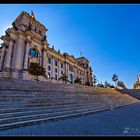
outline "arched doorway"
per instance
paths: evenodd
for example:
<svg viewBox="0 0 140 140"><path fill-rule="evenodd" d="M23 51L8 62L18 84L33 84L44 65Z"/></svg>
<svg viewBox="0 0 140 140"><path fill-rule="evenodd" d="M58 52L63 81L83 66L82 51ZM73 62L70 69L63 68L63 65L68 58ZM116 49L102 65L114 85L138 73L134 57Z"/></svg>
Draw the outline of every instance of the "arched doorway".
<svg viewBox="0 0 140 140"><path fill-rule="evenodd" d="M71 72L70 76L70 80L72 84L73 82L73 76Z"/></svg>

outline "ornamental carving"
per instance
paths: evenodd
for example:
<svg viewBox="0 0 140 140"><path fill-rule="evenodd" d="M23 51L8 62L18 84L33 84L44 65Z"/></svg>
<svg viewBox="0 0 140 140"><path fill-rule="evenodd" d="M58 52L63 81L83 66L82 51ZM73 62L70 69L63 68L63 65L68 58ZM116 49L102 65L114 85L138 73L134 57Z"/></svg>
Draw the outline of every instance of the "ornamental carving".
<svg viewBox="0 0 140 140"><path fill-rule="evenodd" d="M29 24L28 20L23 17L21 20L21 25L25 26L26 27L30 26L29 25Z"/></svg>
<svg viewBox="0 0 140 140"><path fill-rule="evenodd" d="M22 19L18 21L13 23L13 27L17 30L23 31L24 32L28 30L29 23L28 20L23 17Z"/></svg>

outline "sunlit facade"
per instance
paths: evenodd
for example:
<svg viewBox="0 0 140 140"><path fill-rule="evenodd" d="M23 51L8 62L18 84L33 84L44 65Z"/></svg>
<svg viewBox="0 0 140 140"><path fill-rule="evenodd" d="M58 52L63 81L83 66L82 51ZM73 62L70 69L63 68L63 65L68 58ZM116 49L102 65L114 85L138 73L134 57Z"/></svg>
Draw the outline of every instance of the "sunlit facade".
<svg viewBox="0 0 140 140"><path fill-rule="evenodd" d="M44 81L49 80L58 81L62 74L66 74L70 83L74 83L74 81L77 77L81 79L81 84L86 84L84 83L89 82L91 86L92 84L92 70L90 66L89 67L89 62L87 58L84 57L76 58L72 55L70 55L67 53L61 53L59 49L57 52L54 48L54 46L50 47L47 40L46 33L47 29L40 22L36 20L34 14L31 15L23 11L16 19L12 24L12 28L8 28L5 32L6 34L0 38L4 41L0 48L0 77L7 77L23 79L34 79L33 75L29 74L28 70L28 66L29 68L31 62L37 62L44 67L46 71L47 79L42 76L40 76L40 80Z"/></svg>

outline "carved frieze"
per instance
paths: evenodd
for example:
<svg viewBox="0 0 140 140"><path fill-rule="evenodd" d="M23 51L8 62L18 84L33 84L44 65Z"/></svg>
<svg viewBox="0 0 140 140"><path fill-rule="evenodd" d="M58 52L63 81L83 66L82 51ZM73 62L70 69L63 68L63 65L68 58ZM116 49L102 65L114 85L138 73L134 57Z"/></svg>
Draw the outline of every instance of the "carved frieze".
<svg viewBox="0 0 140 140"><path fill-rule="evenodd" d="M29 22L26 18L22 17L21 19L17 21L12 24L15 29L18 30L23 31L24 32L28 30Z"/></svg>

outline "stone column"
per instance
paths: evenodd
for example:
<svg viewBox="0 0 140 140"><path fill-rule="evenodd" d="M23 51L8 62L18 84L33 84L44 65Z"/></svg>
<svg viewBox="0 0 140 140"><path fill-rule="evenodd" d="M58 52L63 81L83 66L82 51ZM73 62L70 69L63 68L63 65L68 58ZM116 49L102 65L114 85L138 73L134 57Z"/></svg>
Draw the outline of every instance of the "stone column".
<svg viewBox="0 0 140 140"><path fill-rule="evenodd" d="M31 41L29 40L27 40L26 45L25 57L24 62L24 70L27 70L28 68L28 59L29 55L30 45Z"/></svg>
<svg viewBox="0 0 140 140"><path fill-rule="evenodd" d="M85 82L89 82L89 72L87 70L87 81Z"/></svg>
<svg viewBox="0 0 140 140"><path fill-rule="evenodd" d="M0 60L0 71L4 70L3 69L4 60L6 49L5 45L4 47L3 45L2 52Z"/></svg>
<svg viewBox="0 0 140 140"><path fill-rule="evenodd" d="M62 77L61 76L61 62L62 61L58 60L58 78Z"/></svg>
<svg viewBox="0 0 140 140"><path fill-rule="evenodd" d="M27 80L31 79L31 76L28 71L28 67L29 63L28 65L29 61L28 62L29 58L29 53L31 45L31 41L32 42L29 36L28 36L26 41L26 45L24 57L24 61L22 73L22 79L26 79Z"/></svg>
<svg viewBox="0 0 140 140"><path fill-rule="evenodd" d="M66 74L68 77L68 81L69 79L69 63L66 63L66 68L67 72L66 70Z"/></svg>
<svg viewBox="0 0 140 140"><path fill-rule="evenodd" d="M11 66L11 65L12 51L14 43L15 42L11 39L9 43L8 49L7 50L6 59L4 65L4 69L6 70L10 70Z"/></svg>
<svg viewBox="0 0 140 140"><path fill-rule="evenodd" d="M48 54L46 52L46 61L45 59L46 63L46 67L45 67L47 78L48 76Z"/></svg>
<svg viewBox="0 0 140 140"><path fill-rule="evenodd" d="M25 44L24 40L22 38L18 38L17 43L17 55L15 56L17 56L15 65L16 69L22 69L23 59L24 53L23 49L24 51Z"/></svg>
<svg viewBox="0 0 140 140"><path fill-rule="evenodd" d="M16 42L17 44L16 58L15 61L15 68L13 74L13 78L20 78L20 73L23 68L23 60L24 56L25 42L23 38L18 38Z"/></svg>
<svg viewBox="0 0 140 140"><path fill-rule="evenodd" d="M13 51L12 60L12 69L16 68L15 67L15 63L16 57L17 51L16 53L17 49L17 44L15 43L13 47Z"/></svg>
<svg viewBox="0 0 140 140"><path fill-rule="evenodd" d="M46 70L46 64L47 60L46 51L44 49L43 54L43 66Z"/></svg>
<svg viewBox="0 0 140 140"><path fill-rule="evenodd" d="M55 71L54 73L55 68L55 64L54 55L52 58L52 68L51 66L52 72L52 76L54 79L55 75Z"/></svg>
<svg viewBox="0 0 140 140"><path fill-rule="evenodd" d="M39 62L42 67L43 65L43 49L41 48L39 52Z"/></svg>
<svg viewBox="0 0 140 140"><path fill-rule="evenodd" d="M93 85L92 78L92 72L90 71L89 75L89 79L90 85Z"/></svg>

